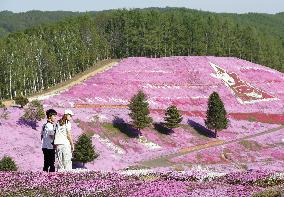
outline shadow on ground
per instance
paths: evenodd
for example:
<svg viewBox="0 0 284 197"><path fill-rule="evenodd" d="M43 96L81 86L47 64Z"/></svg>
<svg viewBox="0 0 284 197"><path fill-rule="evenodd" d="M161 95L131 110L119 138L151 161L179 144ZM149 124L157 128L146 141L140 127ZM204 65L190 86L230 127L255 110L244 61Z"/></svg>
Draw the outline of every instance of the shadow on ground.
<svg viewBox="0 0 284 197"><path fill-rule="evenodd" d="M208 129L202 125L192 120L188 119L187 123L199 133L199 134L209 138L215 138L216 136L215 137L215 132L212 131Z"/></svg>
<svg viewBox="0 0 284 197"><path fill-rule="evenodd" d="M18 125L23 126L28 126L35 130L36 130L37 124L37 122L35 121L29 121L25 120L22 118L20 118L17 122Z"/></svg>
<svg viewBox="0 0 284 197"><path fill-rule="evenodd" d="M175 132L173 130L166 127L165 127L164 123L160 123L162 122L158 123L154 123L153 126L154 124L154 129L163 134L169 135Z"/></svg>
<svg viewBox="0 0 284 197"><path fill-rule="evenodd" d="M126 123L122 118L117 117L116 116L112 122L113 126L119 130L121 132L127 135L128 137L133 138L138 138L141 134L141 132L137 129L133 128L130 124Z"/></svg>
<svg viewBox="0 0 284 197"><path fill-rule="evenodd" d="M81 168L86 169L88 168L84 166L83 163L74 161L72 161L72 169L83 169Z"/></svg>

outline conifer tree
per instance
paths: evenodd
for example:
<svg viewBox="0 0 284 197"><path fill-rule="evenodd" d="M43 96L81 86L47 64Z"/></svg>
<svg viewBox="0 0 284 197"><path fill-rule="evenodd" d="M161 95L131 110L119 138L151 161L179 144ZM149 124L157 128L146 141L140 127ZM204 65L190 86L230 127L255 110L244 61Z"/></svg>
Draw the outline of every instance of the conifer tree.
<svg viewBox="0 0 284 197"><path fill-rule="evenodd" d="M128 106L130 111L129 116L131 117L133 126L139 130L139 131L144 128L148 126L152 123L153 119L149 116L150 113L149 108L149 104L146 99L146 95L140 90L137 94L132 97L130 102Z"/></svg>
<svg viewBox="0 0 284 197"><path fill-rule="evenodd" d="M92 147L92 142L90 136L89 138L86 134L82 134L79 138L75 145L74 156L74 161L82 162L84 167L86 165L84 164L92 161L98 157L98 155L95 151L93 145Z"/></svg>
<svg viewBox="0 0 284 197"><path fill-rule="evenodd" d="M17 171L17 166L15 162L12 158L8 156L4 156L0 161L0 171Z"/></svg>
<svg viewBox="0 0 284 197"><path fill-rule="evenodd" d="M181 114L179 112L177 108L175 108L177 107L173 105L169 107L168 107L165 113L165 115L164 119L166 123L165 124L166 127L171 129L176 128L177 128L179 124L182 120L183 119Z"/></svg>
<svg viewBox="0 0 284 197"><path fill-rule="evenodd" d="M215 137L217 137L217 131L220 131L227 128L228 124L228 120L226 116L227 114L224 105L217 92L213 92L210 96L208 102L208 106L207 113L206 117L205 124L208 129L213 129L215 132Z"/></svg>

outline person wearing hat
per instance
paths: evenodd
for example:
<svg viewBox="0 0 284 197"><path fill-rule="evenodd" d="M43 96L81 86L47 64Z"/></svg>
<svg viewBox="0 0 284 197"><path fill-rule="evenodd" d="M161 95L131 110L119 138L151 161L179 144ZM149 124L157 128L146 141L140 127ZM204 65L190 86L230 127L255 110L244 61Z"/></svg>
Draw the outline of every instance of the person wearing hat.
<svg viewBox="0 0 284 197"><path fill-rule="evenodd" d="M55 160L55 150L53 144L55 131L54 130L54 126L56 118L57 113L54 109L50 109L46 111L47 121L44 125L43 125L41 134L42 148L43 153L44 157L44 164L43 171L48 172L55 172L55 164L54 166Z"/></svg>
<svg viewBox="0 0 284 197"><path fill-rule="evenodd" d="M71 131L71 125L70 121L72 117L73 116L74 116L73 112L71 110L67 109L64 113L63 117L60 119L56 125L56 131L55 135L54 144L56 147L56 155L58 162L58 171L71 170L72 170L72 160L71 162L72 157L72 153L74 150L74 146L73 139Z"/></svg>

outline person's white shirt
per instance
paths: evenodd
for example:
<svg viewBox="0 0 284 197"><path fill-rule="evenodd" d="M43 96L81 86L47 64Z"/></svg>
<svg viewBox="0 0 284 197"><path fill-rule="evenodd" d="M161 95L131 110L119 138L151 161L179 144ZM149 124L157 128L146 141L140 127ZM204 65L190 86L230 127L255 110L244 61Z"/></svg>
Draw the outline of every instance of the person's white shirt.
<svg viewBox="0 0 284 197"><path fill-rule="evenodd" d="M61 126L58 122L56 126L57 127L56 130L54 142L55 145L59 145L61 144L66 145L70 145L70 143L67 137L69 131L70 133L71 129L71 124L68 120L65 124Z"/></svg>
<svg viewBox="0 0 284 197"><path fill-rule="evenodd" d="M44 128L42 130L42 148L51 149L53 149L53 147L52 143L54 139L54 133L55 135L54 129L54 125L52 123L48 122L44 125Z"/></svg>

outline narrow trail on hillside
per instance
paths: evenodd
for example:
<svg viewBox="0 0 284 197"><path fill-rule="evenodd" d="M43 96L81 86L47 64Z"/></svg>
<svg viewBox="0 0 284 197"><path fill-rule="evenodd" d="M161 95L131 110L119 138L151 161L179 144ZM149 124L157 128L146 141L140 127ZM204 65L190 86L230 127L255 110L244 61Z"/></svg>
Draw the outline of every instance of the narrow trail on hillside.
<svg viewBox="0 0 284 197"><path fill-rule="evenodd" d="M43 91L27 97L30 101L44 97L50 95L56 94L61 92L73 86L82 82L90 77L95 75L101 72L103 72L111 68L121 60L117 59L110 59L108 60L104 60L99 62L95 65L83 72L78 74L72 78L66 81L56 85ZM6 100L2 102L7 106L7 107L13 105L15 101L11 100Z"/></svg>
<svg viewBox="0 0 284 197"><path fill-rule="evenodd" d="M97 66L95 66L82 73L75 77L63 83L54 89L51 90L45 93L29 97L30 100L36 99L40 97L58 93L67 89L77 84L78 84L92 76L93 76L101 72L103 72L113 67L114 65L118 63L118 61L116 60L108 60L110 61L102 62L101 61L101 65Z"/></svg>
<svg viewBox="0 0 284 197"><path fill-rule="evenodd" d="M174 153L169 154L161 156L147 160L139 162L135 165L133 166L138 167L152 167L150 168L157 167L167 167L173 165L169 160L175 157L181 156L198 151L211 148L213 147L217 147L225 145L231 144L256 137L264 135L278 131L284 128L284 125L281 125L281 126L271 129L258 133L251 135L246 136L233 140L229 141L215 140L215 141L204 144L181 149Z"/></svg>

